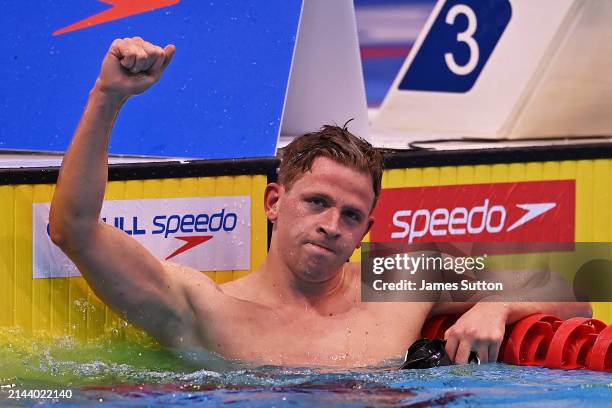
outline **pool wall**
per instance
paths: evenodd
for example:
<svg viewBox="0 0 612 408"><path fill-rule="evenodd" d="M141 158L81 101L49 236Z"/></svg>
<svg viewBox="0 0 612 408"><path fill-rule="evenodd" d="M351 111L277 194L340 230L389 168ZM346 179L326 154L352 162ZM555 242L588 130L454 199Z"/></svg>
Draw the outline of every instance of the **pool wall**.
<svg viewBox="0 0 612 408"><path fill-rule="evenodd" d="M4 169L0 177L0 288L0 327L16 327L28 335L42 333L53 335L71 335L79 339L95 338L108 331L122 332L129 326L96 297L82 277L33 279L33 259L32 208L34 203L47 203L51 201L57 177L57 169ZM250 271L261 263L267 251L267 221L263 212L263 191L275 168L275 160L259 160L211 161L187 164L169 163L121 165L111 165L105 200L122 200L230 196L251 196ZM242 276L250 270L226 270L205 273L218 282L225 282ZM25 182L12 184L10 180ZM130 327L127 332L135 330Z"/></svg>
<svg viewBox="0 0 612 408"><path fill-rule="evenodd" d="M497 184L529 182L541 182L563 180L575 182L574 242L612 242L612 159L596 157L612 157L612 145L606 144L599 146L573 146L539 149L491 149L487 151L445 152L438 154L431 152L422 152L420 156L412 157L408 152L389 157L386 164L386 170L383 176L383 189L421 187L489 185L492 190ZM612 302L592 302L594 317L608 323L612 323ZM441 201L451 209L457 198L449 197ZM423 201L424 197L415 197L415 201ZM559 196L559 192L551 191L552 196ZM555 237L551 237L548 242L554 242ZM433 162L440 165L428 165Z"/></svg>
<svg viewBox="0 0 612 408"><path fill-rule="evenodd" d="M612 242L612 143L538 147L455 151L386 151L386 170L383 176L383 189L400 188L556 181L555 180L575 181L575 242ZM41 332L52 335L72 335L80 339L94 338L110 330L125 332L126 324L98 300L81 277L42 279L33 279L32 204L51 202L58 168L30 168L26 169L0 169L0 327L18 328L28 335ZM271 158L233 160L124 164L110 166L106 200L201 197L247 195L251 197L251 269L257 268L265 257L270 231L263 209L263 193L267 182L274 179L278 160ZM608 323L612 322L612 302L593 303L594 317ZM219 283L243 276L248 270L206 272ZM410 197L419 202L422 197ZM360 259L357 252L352 259Z"/></svg>

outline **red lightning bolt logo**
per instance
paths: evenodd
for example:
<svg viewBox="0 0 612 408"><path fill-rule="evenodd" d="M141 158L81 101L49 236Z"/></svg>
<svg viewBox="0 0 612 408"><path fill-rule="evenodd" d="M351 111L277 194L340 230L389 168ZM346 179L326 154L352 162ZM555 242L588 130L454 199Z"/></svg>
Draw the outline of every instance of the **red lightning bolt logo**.
<svg viewBox="0 0 612 408"><path fill-rule="evenodd" d="M135 15L154 10L179 4L181 0L98 0L101 2L111 5L111 8L70 25L53 32L53 36L60 35L69 32L86 28Z"/></svg>
<svg viewBox="0 0 612 408"><path fill-rule="evenodd" d="M185 241L185 244L183 245L171 254L164 259L167 260L172 258L188 250L209 240L214 237L211 235L206 235L202 236L194 236L174 237L180 240Z"/></svg>

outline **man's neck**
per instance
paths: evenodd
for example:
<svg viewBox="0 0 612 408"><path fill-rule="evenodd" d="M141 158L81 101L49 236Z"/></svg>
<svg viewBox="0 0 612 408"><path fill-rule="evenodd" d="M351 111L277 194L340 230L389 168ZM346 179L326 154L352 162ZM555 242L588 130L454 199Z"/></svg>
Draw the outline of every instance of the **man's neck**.
<svg viewBox="0 0 612 408"><path fill-rule="evenodd" d="M294 271L271 249L263 265L255 272L257 280L260 284L261 293L265 298L267 303L276 304L282 307L317 308L326 309L325 305L331 301L336 301L341 299L351 286L346 272L347 268L345 264L332 274L330 279L320 282L310 282L300 278L298 274Z"/></svg>

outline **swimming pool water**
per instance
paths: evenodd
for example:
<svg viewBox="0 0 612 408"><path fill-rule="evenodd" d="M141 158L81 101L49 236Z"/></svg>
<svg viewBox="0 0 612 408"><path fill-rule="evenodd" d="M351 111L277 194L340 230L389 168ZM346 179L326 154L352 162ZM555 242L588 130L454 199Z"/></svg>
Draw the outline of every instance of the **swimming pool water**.
<svg viewBox="0 0 612 408"><path fill-rule="evenodd" d="M0 339L0 406L106 407L125 406L129 407L202 406L228 405L234 407L320 407L324 406L361 407L491 406L538 407L612 406L612 374L586 371L563 371L532 367L518 367L500 364L477 366L454 366L423 370L396 370L399 360L375 367L350 370L249 366L211 358L204 369L192 365L173 353L151 344L142 346L140 340L111 338L84 344L70 338L17 341L19 334L4 332ZM7 399L11 391L30 389L72 390L72 399Z"/></svg>

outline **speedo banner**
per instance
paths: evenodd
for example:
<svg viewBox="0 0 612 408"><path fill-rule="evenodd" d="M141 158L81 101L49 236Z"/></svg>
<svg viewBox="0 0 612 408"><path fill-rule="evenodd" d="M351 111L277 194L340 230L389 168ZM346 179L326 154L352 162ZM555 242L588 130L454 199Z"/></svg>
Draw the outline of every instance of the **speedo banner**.
<svg viewBox="0 0 612 408"><path fill-rule="evenodd" d="M143 94L129 99L118 117L109 148L111 153L122 154L215 159L226 158L274 156L279 132L302 5L300 0L235 1L157 0L48 0L24 1L0 0L0 52L0 76L4 79L0 92L0 149L65 151L85 106L88 94L95 82L103 58L114 39L137 36L159 45L175 44L177 49L173 60L159 82Z"/></svg>
<svg viewBox="0 0 612 408"><path fill-rule="evenodd" d="M574 242L575 226L575 180L570 180L492 183L459 185L384 189L373 215L375 220L371 233L371 240L378 242L517 242Z"/></svg>
<svg viewBox="0 0 612 408"><path fill-rule="evenodd" d="M175 261L202 271L241 270L250 268L250 222L251 207L249 196L232 196L226 197L151 199L104 201L100 217L103 221L129 234L143 245L154 255L163 260ZM49 234L49 203L34 203L33 208L33 278L49 278L79 276L79 272L71 261L51 242Z"/></svg>

